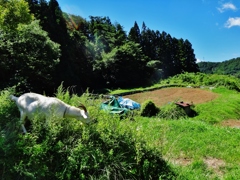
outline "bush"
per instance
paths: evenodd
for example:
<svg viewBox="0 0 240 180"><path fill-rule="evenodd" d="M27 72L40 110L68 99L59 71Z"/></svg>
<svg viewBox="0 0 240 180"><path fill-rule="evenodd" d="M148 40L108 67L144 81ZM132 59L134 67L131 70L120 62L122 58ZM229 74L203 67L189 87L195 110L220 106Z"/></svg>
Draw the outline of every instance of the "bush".
<svg viewBox="0 0 240 180"><path fill-rule="evenodd" d="M223 86L231 90L234 90L240 92L240 82L239 78L233 77L235 76L225 75L212 74L196 73L182 73L169 78L165 80L161 81L161 84L165 84L163 85L170 84L176 84L186 86L190 85L193 86L211 86L218 87Z"/></svg>
<svg viewBox="0 0 240 180"><path fill-rule="evenodd" d="M152 101L148 100L149 101L144 102L142 106L140 115L145 117L149 117L156 116L160 111L161 110L157 107L155 105Z"/></svg>
<svg viewBox="0 0 240 180"><path fill-rule="evenodd" d="M183 118L186 118L187 116L186 112L181 108L177 106L176 105L175 103L172 103L168 104L161 108L161 112L158 115L159 117L164 119L171 120L175 119L175 120Z"/></svg>

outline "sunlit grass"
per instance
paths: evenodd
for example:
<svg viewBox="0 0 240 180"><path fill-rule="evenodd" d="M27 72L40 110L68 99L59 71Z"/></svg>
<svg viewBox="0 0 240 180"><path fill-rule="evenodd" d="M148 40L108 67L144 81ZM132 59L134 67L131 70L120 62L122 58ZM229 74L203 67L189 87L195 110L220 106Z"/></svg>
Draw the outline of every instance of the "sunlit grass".
<svg viewBox="0 0 240 180"><path fill-rule="evenodd" d="M116 176L134 179L135 176L139 179L156 179L157 174L168 175L168 179L197 179L240 179L240 129L220 126L222 121L230 119L240 120L240 97L238 92L225 87L219 87L212 89L213 92L218 94L217 98L206 103L195 105L194 110L199 114L191 118L185 116L181 116L174 112L171 105L162 112L165 116L161 118L161 113L155 117L141 117L138 112L134 117L134 122L127 118L121 118L107 113L100 110L100 105L103 99L99 98L96 99L89 96L88 92L81 96L71 95L60 86L56 94L57 97L65 102L75 106L82 103L86 106L90 115L98 122L89 126L85 125L74 119L58 119L54 118L49 122L43 126L41 122L36 118L33 122L33 127L28 135L22 136L19 121L19 113L14 103L10 101L8 97L14 91L10 90L1 92L0 97L0 136L0 171L1 175L9 175L4 179L20 179L26 177L33 179L37 177L53 177L59 179L110 179ZM202 75L195 78L191 73L189 77L182 75L185 79L200 83L201 77L206 78ZM129 91L133 92L137 90L146 90L146 88L137 88L129 90L118 90L110 92L116 94ZM170 84L180 82L178 77L164 81ZM161 83L150 88L161 87ZM214 76L214 83L217 78ZM230 84L224 80L225 84ZM178 115L178 119L173 117Z"/></svg>
<svg viewBox="0 0 240 180"><path fill-rule="evenodd" d="M239 113L240 98L239 93L224 88L214 89L214 92L219 94L218 98L210 102L202 104L196 105L195 109L198 113L198 116L191 118L185 118L177 120L164 120L160 118L139 118L138 123L141 128L142 137L146 138L149 145L156 147L170 164L173 164L179 174L178 179L202 179L227 178L240 179L240 173L239 165L240 161L240 145L239 141L240 137L240 130L237 128L224 127L219 124L221 121L229 119L239 119ZM213 163L209 168L206 163L208 159L213 159L220 163L215 168ZM188 164L175 164L175 161L183 161L188 159Z"/></svg>
<svg viewBox="0 0 240 180"><path fill-rule="evenodd" d="M219 94L218 98L215 99L207 103L196 105L196 107L195 108L199 115L192 119L194 120L198 120L211 123L212 124L218 123L224 120L233 119L239 119L240 106L240 97L238 92L232 91L225 88L218 88L220 89L215 89L212 91Z"/></svg>

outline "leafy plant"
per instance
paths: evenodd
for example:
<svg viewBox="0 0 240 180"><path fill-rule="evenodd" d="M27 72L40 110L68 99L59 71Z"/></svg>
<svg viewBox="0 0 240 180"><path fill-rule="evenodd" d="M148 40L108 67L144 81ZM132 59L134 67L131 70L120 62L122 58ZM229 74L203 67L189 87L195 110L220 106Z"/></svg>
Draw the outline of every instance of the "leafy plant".
<svg viewBox="0 0 240 180"><path fill-rule="evenodd" d="M186 118L188 117L185 111L174 103L173 101L172 103L170 103L162 107L160 112L158 113L158 117L164 119L170 120L174 120L175 118L175 120L179 119Z"/></svg>
<svg viewBox="0 0 240 180"><path fill-rule="evenodd" d="M141 109L140 115L142 116L149 117L156 116L160 111L161 110L157 107L155 105L151 100L147 100L149 101L146 101L142 104Z"/></svg>

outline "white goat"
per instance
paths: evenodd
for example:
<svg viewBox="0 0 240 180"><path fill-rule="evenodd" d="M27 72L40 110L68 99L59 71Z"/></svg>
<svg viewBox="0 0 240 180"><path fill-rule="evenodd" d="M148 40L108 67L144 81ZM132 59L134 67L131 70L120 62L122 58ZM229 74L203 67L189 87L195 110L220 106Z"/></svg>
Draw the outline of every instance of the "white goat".
<svg viewBox="0 0 240 180"><path fill-rule="evenodd" d="M18 107L18 108L20 112L20 119L22 126L23 132L26 133L26 129L24 125L26 117L27 117L31 120L34 116L35 113L39 113L40 117L43 119L47 119L54 115L54 116L59 117L64 117L62 118L68 117L75 118L85 123L89 123L90 121L89 116L87 110L85 106L81 104L78 108L71 106L56 98L52 97L47 97L39 94L33 93L26 93L18 97L16 97L12 95L11 94L10 99L14 101ZM79 109L80 108L84 109L83 110Z"/></svg>

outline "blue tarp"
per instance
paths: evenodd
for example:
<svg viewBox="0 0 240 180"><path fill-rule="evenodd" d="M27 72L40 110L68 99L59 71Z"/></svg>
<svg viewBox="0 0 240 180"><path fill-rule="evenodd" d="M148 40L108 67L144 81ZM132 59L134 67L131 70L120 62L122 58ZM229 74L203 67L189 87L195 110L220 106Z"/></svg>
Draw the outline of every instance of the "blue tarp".
<svg viewBox="0 0 240 180"><path fill-rule="evenodd" d="M118 97L118 101L121 107L122 107L133 110L136 109L140 109L140 104L128 98Z"/></svg>
<svg viewBox="0 0 240 180"><path fill-rule="evenodd" d="M129 111L135 109L140 109L140 104L131 100L132 99L119 97L118 98L117 100L114 96L110 96L110 100L106 101L102 103L100 109L102 109L108 111L113 114L125 114Z"/></svg>

